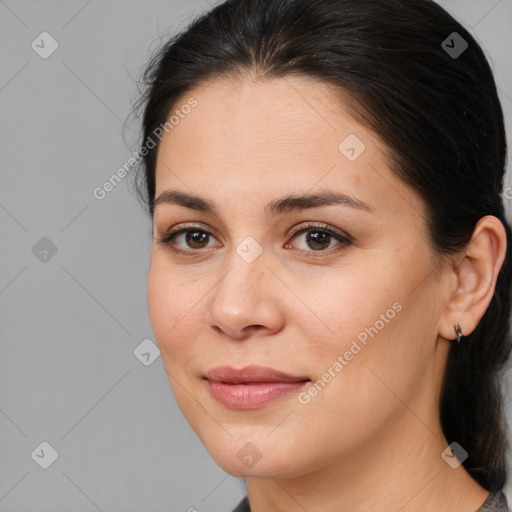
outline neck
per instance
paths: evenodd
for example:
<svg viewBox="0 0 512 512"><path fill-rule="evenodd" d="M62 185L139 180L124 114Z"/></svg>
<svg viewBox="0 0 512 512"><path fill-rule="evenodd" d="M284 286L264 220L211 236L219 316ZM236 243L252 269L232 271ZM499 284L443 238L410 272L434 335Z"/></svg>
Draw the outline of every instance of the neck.
<svg viewBox="0 0 512 512"><path fill-rule="evenodd" d="M312 512L330 510L341 512L394 512L405 509L409 512L423 512L427 510L445 511L474 512L482 505L489 493L468 474L462 465L454 469L440 456L448 445L437 419L438 410L416 414L412 408L401 408L399 417L390 419L387 425L362 445L352 448L347 452L333 454L331 461L321 461L317 467L293 478L282 479L275 475L264 478L246 478L246 484L252 512L262 512L270 510L274 512ZM427 422L419 418L431 418Z"/></svg>

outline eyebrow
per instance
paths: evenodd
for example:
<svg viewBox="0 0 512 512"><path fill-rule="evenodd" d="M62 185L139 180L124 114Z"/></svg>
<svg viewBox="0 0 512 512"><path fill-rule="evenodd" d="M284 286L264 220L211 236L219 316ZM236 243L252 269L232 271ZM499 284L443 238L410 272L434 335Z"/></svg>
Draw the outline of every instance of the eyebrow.
<svg viewBox="0 0 512 512"><path fill-rule="evenodd" d="M293 211L299 211L322 206L339 205L375 213L374 208L362 201L346 194L329 191L319 192L320 193L301 195L290 195L271 201L264 209L266 215L271 216L276 216ZM184 192L172 190L166 190L160 194L157 198L152 201L152 209L161 204L175 204L195 210L213 214L219 216L218 210L212 202L196 195Z"/></svg>

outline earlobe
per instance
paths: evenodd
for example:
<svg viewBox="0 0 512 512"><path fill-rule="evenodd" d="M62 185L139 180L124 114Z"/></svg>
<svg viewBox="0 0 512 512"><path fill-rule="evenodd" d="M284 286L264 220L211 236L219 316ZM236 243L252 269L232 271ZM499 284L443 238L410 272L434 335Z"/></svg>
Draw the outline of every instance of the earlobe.
<svg viewBox="0 0 512 512"><path fill-rule="evenodd" d="M456 279L456 286L446 306L439 328L439 335L446 339L453 340L462 339L472 333L485 313L492 299L498 275L504 260L506 252L506 231L500 220L493 216L485 216L479 220L465 249L465 255L459 263L455 265L452 271Z"/></svg>
<svg viewBox="0 0 512 512"><path fill-rule="evenodd" d="M457 322L454 327L456 337L455 340L456 343L460 343L462 339L463 335L462 329L459 323Z"/></svg>

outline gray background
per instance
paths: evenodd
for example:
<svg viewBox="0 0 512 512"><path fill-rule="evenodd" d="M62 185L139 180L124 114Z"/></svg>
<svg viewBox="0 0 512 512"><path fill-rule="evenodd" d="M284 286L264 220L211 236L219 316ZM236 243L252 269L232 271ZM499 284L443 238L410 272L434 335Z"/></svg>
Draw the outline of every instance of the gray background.
<svg viewBox="0 0 512 512"><path fill-rule="evenodd" d="M0 1L0 39L2 50L0 66L0 230L0 333L0 511L187 511L193 507L199 512L231 510L245 493L243 483L218 469L186 423L174 402L160 357L145 366L154 356L135 356L134 350L144 339L153 339L146 306L146 283L150 246L150 222L131 192L131 179L127 178L99 201L92 194L124 164L136 147L137 126L128 118L131 106L138 97L136 83L152 49L210 5L204 0L98 1ZM440 2L477 37L491 60L507 121L509 146L512 132L512 0L447 0ZM49 38L41 45L39 35L46 31L58 42L58 49L45 60L30 46L34 40L47 51L51 48ZM39 467L52 456L44 441L58 451L58 457L46 470ZM512 421L512 402L507 403L508 419ZM512 499L511 485L505 490Z"/></svg>

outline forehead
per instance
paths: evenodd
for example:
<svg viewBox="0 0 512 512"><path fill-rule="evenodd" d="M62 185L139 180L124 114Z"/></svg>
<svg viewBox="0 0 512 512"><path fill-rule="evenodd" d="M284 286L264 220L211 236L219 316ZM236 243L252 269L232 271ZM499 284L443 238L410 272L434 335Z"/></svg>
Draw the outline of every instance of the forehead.
<svg viewBox="0 0 512 512"><path fill-rule="evenodd" d="M197 104L188 116L193 120L185 123L186 117L172 132L184 132L183 125L193 125L195 137L203 137L208 131L210 138L222 138L224 142L244 140L254 146L263 141L268 142L276 139L280 142L299 140L312 140L316 142L338 132L343 132L343 128L356 128L356 122L348 111L353 103L348 95L330 85L315 79L301 77L285 77L261 80L252 78L230 78L216 79L191 90L176 101L172 113L178 113L193 96ZM361 125L357 129L367 136L373 135ZM214 133L210 131L213 126L217 129Z"/></svg>
<svg viewBox="0 0 512 512"><path fill-rule="evenodd" d="M307 77L286 77L267 80L241 79L216 79L188 91L174 105L170 116L174 115L173 128L163 135L158 152L156 175L156 195L168 188L192 189L224 198L244 194L245 201L281 196L283 191L301 193L319 186L357 195L380 210L386 203L396 209L396 201L415 193L390 172L390 153L387 147L373 131L354 119L353 104L347 96L332 86ZM410 205L414 198L407 198L406 202ZM194 108L183 107L194 103Z"/></svg>
<svg viewBox="0 0 512 512"><path fill-rule="evenodd" d="M177 160L184 156L190 161L216 163L228 166L256 165L260 163L284 163L288 161L337 159L340 155L339 146L349 134L354 134L372 151L386 152L386 148L373 134L350 115L341 93L331 86L307 77L289 77L267 80L239 79L216 79L189 91L176 101L168 118L172 121L160 144L157 165L162 161Z"/></svg>

